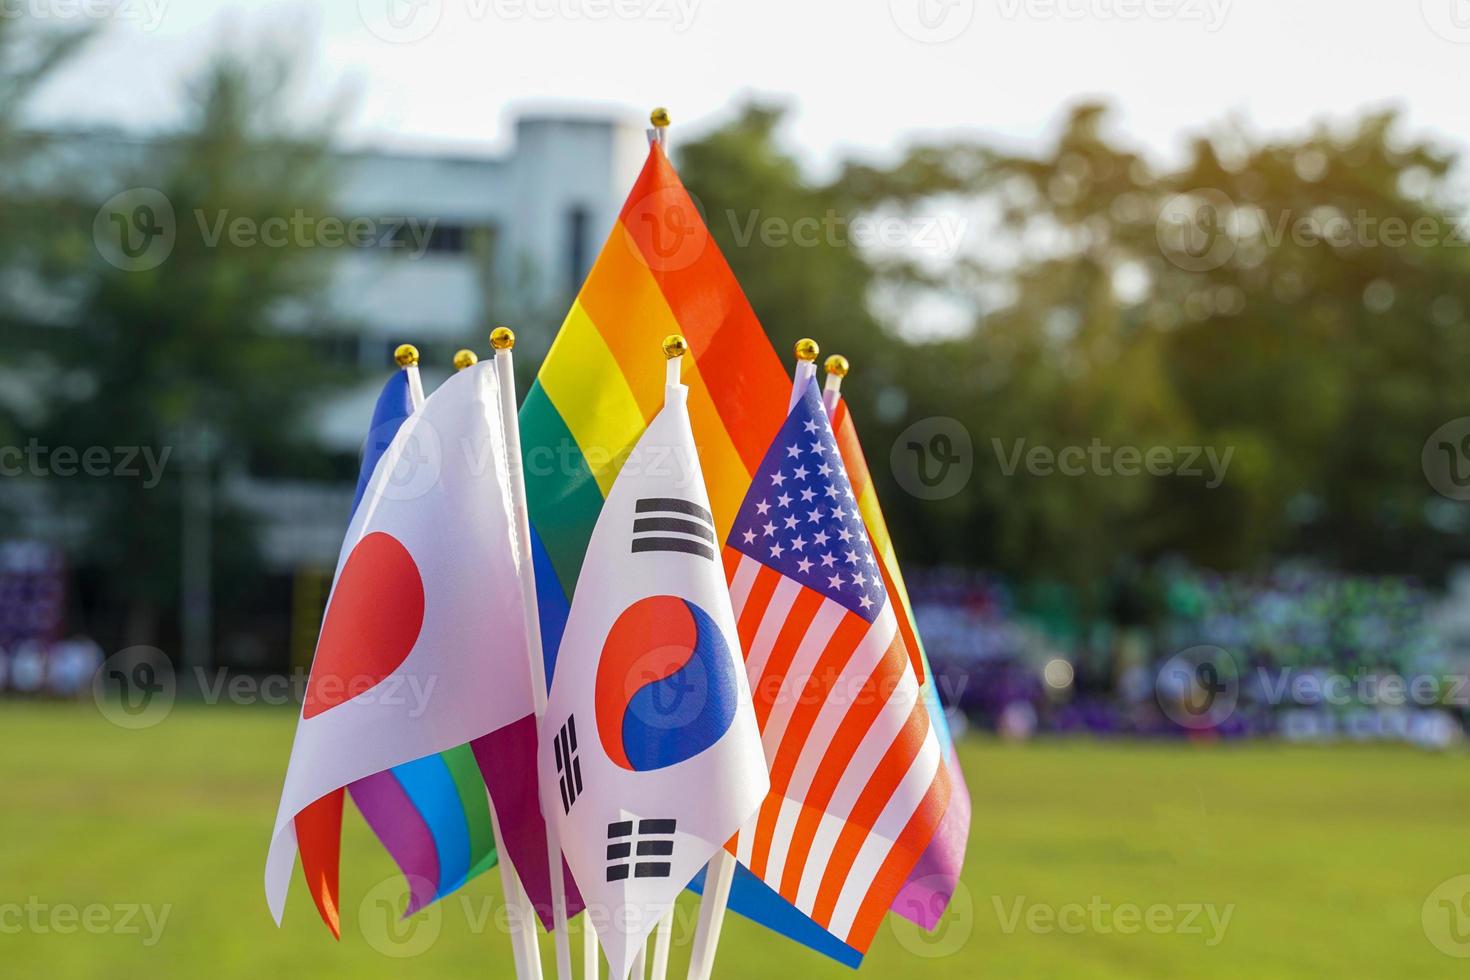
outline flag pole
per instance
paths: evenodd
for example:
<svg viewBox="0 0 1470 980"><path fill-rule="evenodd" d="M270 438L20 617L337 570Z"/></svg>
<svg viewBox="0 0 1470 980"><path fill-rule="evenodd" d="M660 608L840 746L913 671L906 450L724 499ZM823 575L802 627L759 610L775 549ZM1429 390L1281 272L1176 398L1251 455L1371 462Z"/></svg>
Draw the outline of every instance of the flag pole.
<svg viewBox="0 0 1470 980"><path fill-rule="evenodd" d="M655 941L650 980L666 980L671 938L673 918L672 906L658 924Z"/></svg>
<svg viewBox="0 0 1470 980"><path fill-rule="evenodd" d="M422 384L419 367L420 355L418 350L414 345L405 343L398 346L395 350L394 357L395 361L406 373L409 387L411 404L416 412L422 406L425 400L425 395Z"/></svg>
<svg viewBox="0 0 1470 980"><path fill-rule="evenodd" d="M538 938L535 930L534 911L517 872L504 845L504 838L493 800L487 792L487 802L497 846L497 859L505 902L510 916L509 929L517 977L521 980L539 980L542 976ZM454 355L453 363L457 372L478 364L478 356L470 349L461 349Z"/></svg>
<svg viewBox="0 0 1470 980"><path fill-rule="evenodd" d="M583 939L584 980L599 980L599 949L596 931L590 915L584 914L582 919Z"/></svg>
<svg viewBox="0 0 1470 980"><path fill-rule="evenodd" d="M538 730L546 709L547 690L531 544L519 431L513 361L514 332L503 326L492 331L490 337L500 391L501 408L520 560L519 564L534 709ZM545 822L557 973L558 980L572 980L562 853L558 831L554 822L549 820Z"/></svg>
<svg viewBox="0 0 1470 980"><path fill-rule="evenodd" d="M842 382L849 370L849 362L843 355L834 354L825 359L824 366L826 372L823 393L824 406L829 416L834 411L840 396Z"/></svg>
<svg viewBox="0 0 1470 980"><path fill-rule="evenodd" d="M816 375L816 360L820 352L817 342L810 338L801 338L794 346L794 352L797 359L788 411L795 406L806 386Z"/></svg>

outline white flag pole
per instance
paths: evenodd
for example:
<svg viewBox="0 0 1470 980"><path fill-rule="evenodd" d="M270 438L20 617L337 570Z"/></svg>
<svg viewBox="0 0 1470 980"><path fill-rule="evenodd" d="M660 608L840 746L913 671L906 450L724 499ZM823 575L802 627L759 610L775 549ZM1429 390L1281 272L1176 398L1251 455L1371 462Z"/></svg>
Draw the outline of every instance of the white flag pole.
<svg viewBox="0 0 1470 980"><path fill-rule="evenodd" d="M535 913L512 861L504 846L504 839L493 799L486 794L498 853L497 860L505 902L510 918L509 927L517 978L521 980L541 980L542 974L538 938L535 927ZM457 372L479 363L477 355L472 350L462 349L454 355L453 363ZM423 402L422 385L415 386L417 367L410 379L411 396L414 400L416 408ZM503 416L503 398L500 410Z"/></svg>
<svg viewBox="0 0 1470 980"><path fill-rule="evenodd" d="M657 927L650 980L666 980L669 956L674 910L672 906L659 923Z"/></svg>
<svg viewBox="0 0 1470 980"><path fill-rule="evenodd" d="M582 919L583 935L584 980L599 980L599 949L596 931L590 915L584 914Z"/></svg>
<svg viewBox="0 0 1470 980"><path fill-rule="evenodd" d="M720 848L707 864L704 887L688 973L689 980L710 980L735 869L735 859L727 850Z"/></svg>
<svg viewBox="0 0 1470 980"><path fill-rule="evenodd" d="M422 407L425 400L425 395L422 384L419 367L420 354L417 348L411 344L402 344L397 347L394 354L395 362L405 371L408 381L411 405L415 411Z"/></svg>
<svg viewBox="0 0 1470 980"><path fill-rule="evenodd" d="M500 390L501 407L520 560L519 566L534 709L538 730L546 708L547 690L541 638L519 431L513 361L514 334L509 328L497 327L489 337L495 352L495 364ZM558 831L554 822L549 820L545 824L556 958L558 980L572 980L562 853Z"/></svg>
<svg viewBox="0 0 1470 980"><path fill-rule="evenodd" d="M824 365L826 373L823 391L824 406L829 416L833 413L839 400L842 382L849 370L849 362L843 355L833 354L825 360Z"/></svg>

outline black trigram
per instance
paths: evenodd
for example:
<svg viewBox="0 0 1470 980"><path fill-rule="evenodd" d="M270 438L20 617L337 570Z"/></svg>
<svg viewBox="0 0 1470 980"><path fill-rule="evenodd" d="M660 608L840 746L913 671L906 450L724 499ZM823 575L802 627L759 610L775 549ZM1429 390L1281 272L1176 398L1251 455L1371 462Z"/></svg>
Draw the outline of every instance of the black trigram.
<svg viewBox="0 0 1470 980"><path fill-rule="evenodd" d="M714 561L716 539L712 517L705 508L686 500L675 498L644 498L636 501L631 549L633 553L671 551L696 555Z"/></svg>
<svg viewBox="0 0 1470 980"><path fill-rule="evenodd" d="M580 769L580 761L576 755L577 747L577 737L575 727L575 715L569 717L554 740L555 759L564 811L568 813L582 790L582 779Z"/></svg>
<svg viewBox="0 0 1470 980"><path fill-rule="evenodd" d="M671 863L667 860L644 860L648 858L670 858L673 851L673 837L676 827L676 819L644 819L637 821L637 834L632 819L608 824L607 867L607 878L609 882L624 880L629 877L631 866L633 878L668 877L671 873Z"/></svg>

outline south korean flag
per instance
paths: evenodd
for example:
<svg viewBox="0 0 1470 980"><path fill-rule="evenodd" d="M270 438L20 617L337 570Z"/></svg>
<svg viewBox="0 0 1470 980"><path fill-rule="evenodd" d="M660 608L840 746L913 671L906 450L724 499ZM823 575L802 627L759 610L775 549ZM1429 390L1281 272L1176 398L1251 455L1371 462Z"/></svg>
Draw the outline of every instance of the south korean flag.
<svg viewBox="0 0 1470 980"><path fill-rule="evenodd" d="M611 488L592 536L573 598L542 725L539 768L543 812L558 823L565 857L582 893L615 978L626 978L636 954L679 893L760 806L769 781L709 503L689 424L686 386L667 385L664 406L648 427Z"/></svg>

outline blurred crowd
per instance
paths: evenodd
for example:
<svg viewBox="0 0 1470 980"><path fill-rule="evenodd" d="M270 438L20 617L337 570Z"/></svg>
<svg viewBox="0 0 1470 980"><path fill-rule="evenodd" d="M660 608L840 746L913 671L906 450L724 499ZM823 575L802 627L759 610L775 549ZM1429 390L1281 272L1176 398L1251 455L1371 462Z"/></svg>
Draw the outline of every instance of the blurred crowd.
<svg viewBox="0 0 1470 980"><path fill-rule="evenodd" d="M918 573L909 584L917 615L944 701L967 722L1016 739L1044 732L1217 738L1270 734L1297 741L1388 740L1441 748L1464 737L1470 699L1470 576L1453 577L1446 592L1436 592L1407 577L1342 574L1308 564L1284 564L1264 574L1224 574L1171 562L1154 569L1119 576L1108 616L1090 620L1079 614L1077 599L1061 586L1015 586L994 575L949 569Z"/></svg>
<svg viewBox="0 0 1470 980"><path fill-rule="evenodd" d="M0 691L29 696L78 697L89 692L95 674L104 660L102 648L87 636L62 637L66 607L66 566L60 549L29 541L0 542Z"/></svg>

